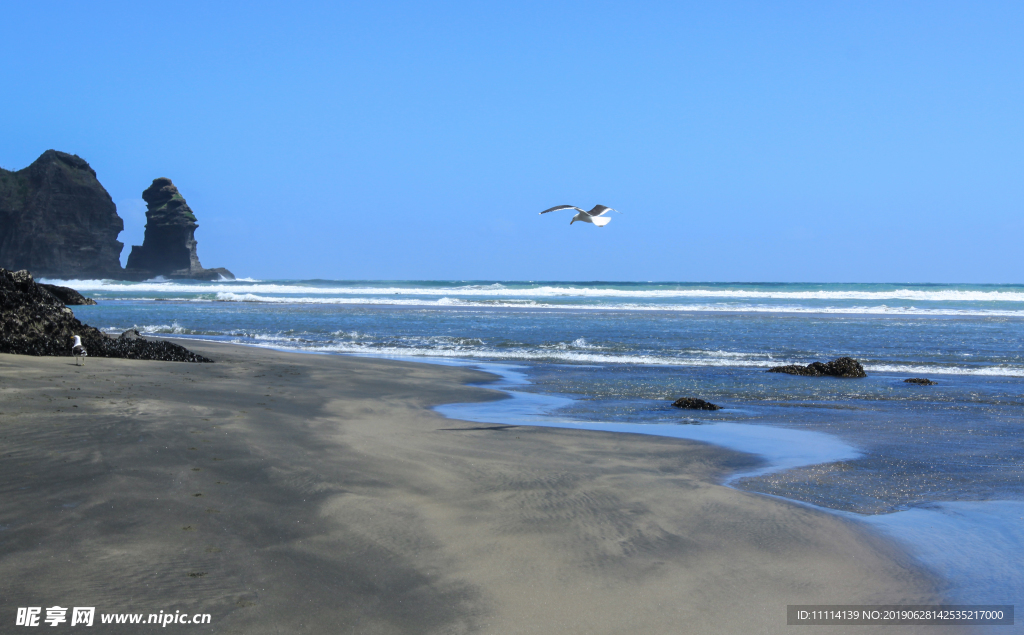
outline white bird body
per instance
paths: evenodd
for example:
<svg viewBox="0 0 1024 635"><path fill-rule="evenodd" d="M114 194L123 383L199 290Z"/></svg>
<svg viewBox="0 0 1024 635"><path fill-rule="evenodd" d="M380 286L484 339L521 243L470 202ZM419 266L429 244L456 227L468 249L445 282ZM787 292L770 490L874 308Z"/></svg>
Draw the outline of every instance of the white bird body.
<svg viewBox="0 0 1024 635"><path fill-rule="evenodd" d="M540 212L540 214L566 209L574 209L579 212L571 219L570 224L578 221L591 223L599 227L602 227L610 222L611 218L604 216L607 212L612 211L619 213L618 210L602 205L597 205L589 211L570 205L559 205Z"/></svg>
<svg viewBox="0 0 1024 635"><path fill-rule="evenodd" d="M72 351L73 356L76 358L76 365L78 364L79 358L84 358L87 356L87 352L81 342L80 336L74 334L73 338Z"/></svg>
<svg viewBox="0 0 1024 635"><path fill-rule="evenodd" d="M611 218L602 216L592 216L586 212L582 212L577 213L570 222L570 224L577 221L588 222L600 227L604 226L610 222Z"/></svg>

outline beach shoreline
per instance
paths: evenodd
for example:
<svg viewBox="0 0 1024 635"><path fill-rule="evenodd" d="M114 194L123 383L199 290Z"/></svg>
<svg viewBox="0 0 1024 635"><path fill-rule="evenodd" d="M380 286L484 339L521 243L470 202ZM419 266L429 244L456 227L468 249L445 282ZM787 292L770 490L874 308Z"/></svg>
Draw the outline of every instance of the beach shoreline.
<svg viewBox="0 0 1024 635"><path fill-rule="evenodd" d="M0 355L4 500L0 521L3 621L12 625L16 606L97 606L97 612L185 611L212 615L207 632L527 633L532 632L773 632L786 630L786 604L940 604L939 583L894 544L834 515L717 484L731 471L758 463L755 457L691 441L614 433L481 424L443 418L431 406L504 398L499 391L473 386L491 380L487 374L460 367L336 355L312 355L193 340L188 347L217 361L211 365L90 358L81 368L68 359Z"/></svg>

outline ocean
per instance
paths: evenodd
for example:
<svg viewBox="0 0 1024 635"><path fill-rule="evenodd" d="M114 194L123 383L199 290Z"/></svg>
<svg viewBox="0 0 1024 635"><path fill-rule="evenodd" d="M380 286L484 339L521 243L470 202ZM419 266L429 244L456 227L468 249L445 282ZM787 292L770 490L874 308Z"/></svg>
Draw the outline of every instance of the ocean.
<svg viewBox="0 0 1024 635"><path fill-rule="evenodd" d="M565 282L252 280L213 282L148 281L143 283L45 280L73 287L100 303L73 308L77 318L112 334L136 327L143 334L224 341L306 352L367 355L479 366L496 372L513 399L484 405L442 407L440 412L473 420L552 425L692 438L762 455L765 467L729 478L729 486L827 509L892 535L948 581L947 595L960 603L1011 604L1024 598L1024 577L1016 567L1024 557L1024 285L862 284L770 284ZM869 376L863 379L811 378L764 372L772 366L830 360L842 355L860 360ZM682 411L669 404L682 396L701 398L722 406L719 411ZM932 379L933 387L904 383L911 376Z"/></svg>

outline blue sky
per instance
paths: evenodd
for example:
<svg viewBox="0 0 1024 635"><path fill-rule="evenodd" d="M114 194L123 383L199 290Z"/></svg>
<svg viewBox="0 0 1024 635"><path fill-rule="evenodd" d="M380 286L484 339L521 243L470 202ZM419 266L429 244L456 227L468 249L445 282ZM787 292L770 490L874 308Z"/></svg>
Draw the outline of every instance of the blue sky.
<svg viewBox="0 0 1024 635"><path fill-rule="evenodd" d="M141 239L145 213L140 194L156 176L171 177L196 212L201 262L258 278L580 280L1024 282L1024 45L1024 4L1017 2L767 2L267 3L43 3L8 3L0 26L2 134L0 168L21 169L51 147L89 160L126 221L124 257ZM588 208L600 202L623 211L605 228L569 223L570 213L536 215L562 202Z"/></svg>

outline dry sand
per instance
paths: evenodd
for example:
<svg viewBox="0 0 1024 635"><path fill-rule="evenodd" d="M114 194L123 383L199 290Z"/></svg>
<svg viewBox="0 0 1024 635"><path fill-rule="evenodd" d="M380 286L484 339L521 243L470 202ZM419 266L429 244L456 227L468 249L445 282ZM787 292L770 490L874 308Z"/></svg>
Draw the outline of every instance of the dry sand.
<svg viewBox="0 0 1024 635"><path fill-rule="evenodd" d="M212 614L210 626L168 626L169 632L262 633L661 633L874 632L869 627L786 627L786 604L937 603L934 582L894 547L833 515L714 484L730 469L757 459L695 442L620 434L485 425L448 420L428 409L435 404L500 398L500 393L464 385L490 376L462 368L334 356L306 355L196 342L189 347L218 361L214 365L93 359L78 368L71 359L0 355L0 631L12 631L18 606L97 606L97 613L171 611ZM95 632L153 632L153 626L96 627ZM929 632L956 633L957 628L935 627Z"/></svg>

